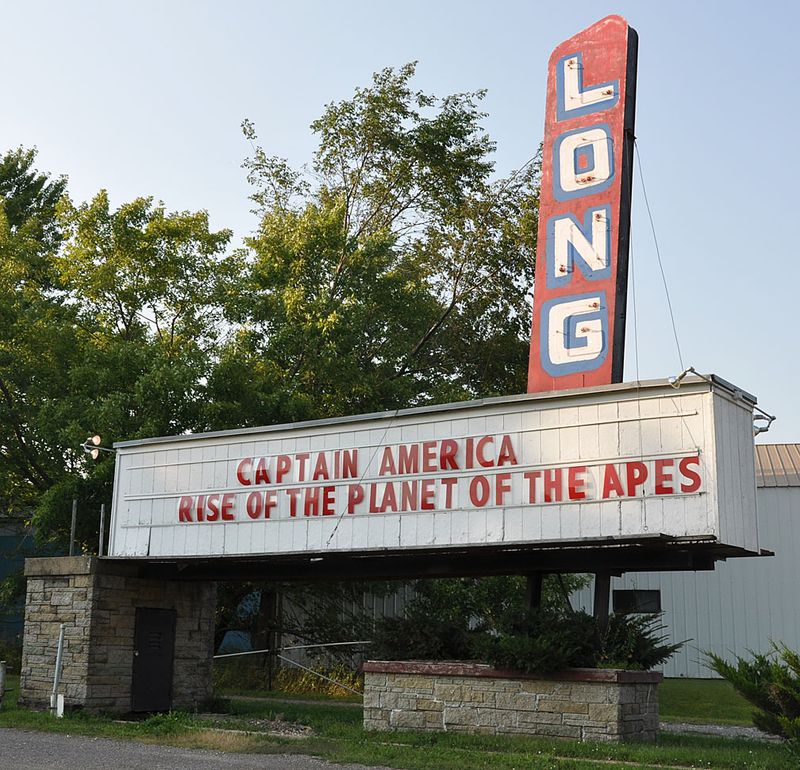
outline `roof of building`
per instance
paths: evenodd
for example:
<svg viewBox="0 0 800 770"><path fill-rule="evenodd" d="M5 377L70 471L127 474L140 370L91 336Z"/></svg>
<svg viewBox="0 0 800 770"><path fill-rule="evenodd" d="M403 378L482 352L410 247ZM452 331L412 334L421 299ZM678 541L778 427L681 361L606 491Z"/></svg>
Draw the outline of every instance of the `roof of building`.
<svg viewBox="0 0 800 770"><path fill-rule="evenodd" d="M757 444L755 448L757 487L800 487L800 444Z"/></svg>

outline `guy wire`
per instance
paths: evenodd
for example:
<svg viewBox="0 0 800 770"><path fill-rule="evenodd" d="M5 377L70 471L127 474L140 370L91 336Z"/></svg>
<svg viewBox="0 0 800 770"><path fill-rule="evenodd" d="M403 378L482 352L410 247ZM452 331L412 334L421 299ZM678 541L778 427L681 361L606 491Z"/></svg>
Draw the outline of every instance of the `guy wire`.
<svg viewBox="0 0 800 770"><path fill-rule="evenodd" d="M634 139L634 146L639 173L639 177L641 184L646 208L653 236L658 263L665 292L674 337L681 370L684 370L684 365L669 291L666 279L654 222L643 176L641 159L638 147L638 140Z"/></svg>

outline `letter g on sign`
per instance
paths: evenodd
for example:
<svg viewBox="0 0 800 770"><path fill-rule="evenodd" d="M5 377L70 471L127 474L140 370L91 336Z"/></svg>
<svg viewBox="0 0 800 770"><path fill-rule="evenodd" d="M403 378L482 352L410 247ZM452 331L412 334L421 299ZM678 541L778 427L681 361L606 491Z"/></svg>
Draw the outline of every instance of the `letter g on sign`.
<svg viewBox="0 0 800 770"><path fill-rule="evenodd" d="M544 303L542 307L540 331L540 346L543 369L552 376L591 371L603 364L608 351L607 310L604 291L554 299Z"/></svg>

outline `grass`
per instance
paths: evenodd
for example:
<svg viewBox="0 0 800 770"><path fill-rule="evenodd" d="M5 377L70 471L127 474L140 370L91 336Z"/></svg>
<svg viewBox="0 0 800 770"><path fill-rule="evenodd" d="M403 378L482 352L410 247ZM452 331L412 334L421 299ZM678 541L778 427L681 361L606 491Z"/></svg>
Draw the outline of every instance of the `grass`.
<svg viewBox="0 0 800 770"><path fill-rule="evenodd" d="M698 679L665 679L659 689L660 714L663 721L702 724L739 725L752 726L753 707L724 680Z"/></svg>
<svg viewBox="0 0 800 770"><path fill-rule="evenodd" d="M225 712L211 719L183 713L157 715L138 722L120 722L114 718L74 712L59 720L46 713L30 711L16 707L17 692L10 692L0 715L0 726L137 740L191 748L250 753L293 753L312 754L334 762L356 762L412 770L601 770L629 770L633 768L714 768L720 770L796 770L798 762L783 746L755 741L663 734L658 745L611 745L528 737L476 736L448 733L367 733L361 729L361 711L357 708L342 708L339 702L299 703L274 699L220 700L216 706ZM721 699L728 714L735 700L717 686L723 682L680 680L668 683L666 702L673 711L683 703L688 711L705 711L691 700L717 707ZM258 721L278 718L312 727L315 735L302 739L273 736L260 731ZM676 718L688 722L692 713L680 713ZM9 677L8 686L17 688L17 677Z"/></svg>
<svg viewBox="0 0 800 770"><path fill-rule="evenodd" d="M234 687L214 688L218 696L269 699L296 700L306 702L318 702L331 704L340 703L346 705L360 705L363 699L361 695L349 694L342 696L331 696L313 692L291 693L281 690L271 690L255 688L251 689L246 689Z"/></svg>
<svg viewBox="0 0 800 770"><path fill-rule="evenodd" d="M659 689L661 720L669 722L678 722L696 724L708 724L752 726L751 714L754 708L723 679L664 679ZM278 690L253 689L230 686L215 689L221 696L240 696L277 699L296 699L305 701L338 702L353 704L361 703L361 696L349 694L345 697L337 696L334 701L331 697L316 692L290 693Z"/></svg>

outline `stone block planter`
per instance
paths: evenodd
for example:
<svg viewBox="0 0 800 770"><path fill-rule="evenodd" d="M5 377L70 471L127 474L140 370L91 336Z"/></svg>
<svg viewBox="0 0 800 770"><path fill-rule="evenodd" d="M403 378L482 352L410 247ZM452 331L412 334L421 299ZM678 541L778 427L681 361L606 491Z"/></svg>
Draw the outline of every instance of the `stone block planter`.
<svg viewBox="0 0 800 770"><path fill-rule="evenodd" d="M547 677L494 668L488 665L462 662L400 661L369 661L364 663L364 728L370 730L400 731L405 730L440 731L493 734L553 736L579 740L652 742L657 739L659 722L658 685L662 679L661 673L598 669L570 669Z"/></svg>

